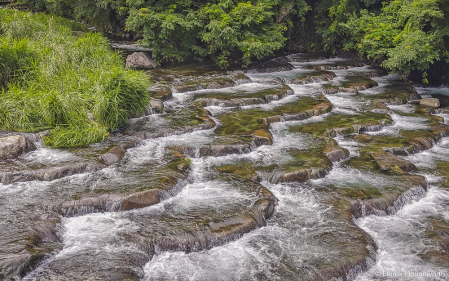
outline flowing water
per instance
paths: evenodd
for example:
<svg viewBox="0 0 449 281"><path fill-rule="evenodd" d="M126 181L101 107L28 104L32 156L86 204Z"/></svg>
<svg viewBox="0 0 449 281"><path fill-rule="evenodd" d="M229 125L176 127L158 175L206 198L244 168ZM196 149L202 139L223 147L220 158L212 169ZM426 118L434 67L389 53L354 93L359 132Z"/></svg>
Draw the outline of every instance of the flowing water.
<svg viewBox="0 0 449 281"><path fill-rule="evenodd" d="M328 59L319 54L303 55L299 54L254 65L244 72L237 69L222 71L207 63L173 67L149 71L154 83L150 90L164 105L163 112L151 109L152 114L131 119L128 125L115 131L104 143L73 149L51 149L43 146L40 140L31 134L25 135L35 142L37 149L15 159L1 162L2 180L0 187L0 279L13 280L447 280L449 276L449 173L449 131L441 118L449 117L447 109L427 110L413 102L421 97L449 95L449 89L415 89L395 76L357 62L338 58ZM417 170L404 172L398 166L382 171L369 153L386 150L416 165ZM127 152L114 163L100 163L99 158L119 147ZM340 149L346 157L334 159L323 154L329 147ZM429 147L403 150L423 138L431 139ZM23 173L46 173L40 179ZM81 164L92 168L74 169ZM65 172L53 172L63 166ZM2 136L15 133L2 132Z"/></svg>

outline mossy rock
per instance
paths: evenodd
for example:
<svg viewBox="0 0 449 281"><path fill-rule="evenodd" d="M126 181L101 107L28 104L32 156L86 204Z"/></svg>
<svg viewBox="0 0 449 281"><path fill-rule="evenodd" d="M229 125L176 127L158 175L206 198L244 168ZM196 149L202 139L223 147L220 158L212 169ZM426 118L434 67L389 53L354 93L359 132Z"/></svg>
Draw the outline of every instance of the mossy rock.
<svg viewBox="0 0 449 281"><path fill-rule="evenodd" d="M263 124L263 118L265 118L276 115L289 114L303 112L311 109L316 105L321 103L326 100L307 97L303 97L294 102L274 108L273 110L267 111L260 109L253 109L236 111L223 114L217 117L222 125L215 131L218 135L238 134L248 134L260 128Z"/></svg>
<svg viewBox="0 0 449 281"><path fill-rule="evenodd" d="M380 125L391 119L388 114L384 114L372 113L368 112L358 115L352 115L334 114L328 117L322 122L312 123L308 123L305 127L304 125L296 126L292 126L288 129L292 132L298 132L312 134L319 136L327 136L328 132L336 128L342 128L341 132L345 135L354 133L358 133L353 127L358 125L365 126Z"/></svg>

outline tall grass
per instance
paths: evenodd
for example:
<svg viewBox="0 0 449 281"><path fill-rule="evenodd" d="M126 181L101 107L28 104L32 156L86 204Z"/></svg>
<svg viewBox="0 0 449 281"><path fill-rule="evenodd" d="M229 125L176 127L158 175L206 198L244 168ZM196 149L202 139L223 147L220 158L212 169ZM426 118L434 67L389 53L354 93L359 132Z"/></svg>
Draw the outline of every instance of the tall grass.
<svg viewBox="0 0 449 281"><path fill-rule="evenodd" d="M0 129L27 131L38 131L51 128L51 134L44 139L47 145L56 147L67 146L78 146L101 141L106 137L109 131L125 124L130 116L142 112L149 103L148 86L148 79L142 72L124 69L122 53L112 51L106 38L97 33L86 33L79 37L74 35L72 31L86 31L85 27L63 18L41 13L36 14L6 9L0 11Z"/></svg>

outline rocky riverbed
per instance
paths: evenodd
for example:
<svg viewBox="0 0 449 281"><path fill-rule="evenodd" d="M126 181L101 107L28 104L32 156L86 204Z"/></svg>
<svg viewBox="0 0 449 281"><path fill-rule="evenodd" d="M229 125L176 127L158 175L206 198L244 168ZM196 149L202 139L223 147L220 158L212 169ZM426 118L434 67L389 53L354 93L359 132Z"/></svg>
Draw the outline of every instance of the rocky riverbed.
<svg viewBox="0 0 449 281"><path fill-rule="evenodd" d="M114 131L105 142L80 148L50 149L41 145L45 132L35 134L7 132L0 133L0 238L0 279L9 280L363 280L404 280L402 276L393 277L380 274L400 271L437 273L431 278L420 276L415 280L446 280L449 275L449 193L448 189L449 143L449 89L415 88L397 77L359 62L337 58L329 59L320 54L297 54L251 65L248 69L218 70L213 64L205 63L148 70L153 81L152 100L145 115L132 118L127 125Z"/></svg>

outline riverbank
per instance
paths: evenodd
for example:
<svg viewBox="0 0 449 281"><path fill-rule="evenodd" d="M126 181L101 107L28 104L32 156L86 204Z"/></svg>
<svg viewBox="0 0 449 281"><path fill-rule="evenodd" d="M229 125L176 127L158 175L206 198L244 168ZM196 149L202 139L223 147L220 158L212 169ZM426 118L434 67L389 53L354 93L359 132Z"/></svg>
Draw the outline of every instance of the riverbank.
<svg viewBox="0 0 449 281"><path fill-rule="evenodd" d="M101 34L88 32L85 26L57 16L40 13L23 12L7 9L0 9L0 29L0 84L2 91L0 98L0 129L5 130L28 132L49 131L44 137L45 144L52 147L61 147L80 146L103 141L110 131L125 124L131 116L144 112L148 106L150 97L148 91L149 79L143 72L125 69L123 54L112 50L107 39Z"/></svg>

